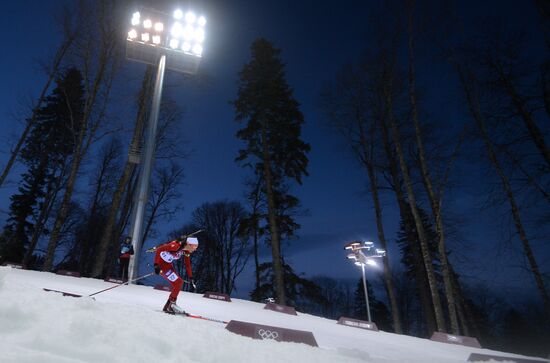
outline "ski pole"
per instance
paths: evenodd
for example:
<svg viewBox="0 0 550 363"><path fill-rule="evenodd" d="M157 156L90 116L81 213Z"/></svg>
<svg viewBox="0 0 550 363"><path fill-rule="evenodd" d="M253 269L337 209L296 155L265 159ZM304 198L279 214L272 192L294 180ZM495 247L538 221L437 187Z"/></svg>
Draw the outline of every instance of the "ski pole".
<svg viewBox="0 0 550 363"><path fill-rule="evenodd" d="M134 282L145 278L150 276L154 274L154 272L148 274L123 283L118 285L113 286L91 294L86 297L90 297L104 292L121 286L124 285L126 285L132 282Z"/></svg>

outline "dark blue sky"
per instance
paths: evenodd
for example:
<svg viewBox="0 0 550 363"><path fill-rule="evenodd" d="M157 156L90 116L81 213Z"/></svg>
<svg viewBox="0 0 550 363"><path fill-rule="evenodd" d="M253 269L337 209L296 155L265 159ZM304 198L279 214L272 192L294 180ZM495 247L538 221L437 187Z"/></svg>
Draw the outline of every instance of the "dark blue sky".
<svg viewBox="0 0 550 363"><path fill-rule="evenodd" d="M234 113L229 101L235 99L238 72L249 59L251 42L262 35L282 50L282 57L287 65L287 79L306 119L302 138L311 145L309 176L294 191L309 214L298 219L302 227L299 233L300 239L285 247L287 258L297 272L304 272L309 276L323 274L337 278L359 277L359 271L345 259L343 244L354 239L376 239L374 215L368 194L366 174L346 149L345 144L327 125L318 105L318 96L323 84L331 80L345 63L354 61L372 44L374 30L371 21L377 17L382 1L240 1L192 2L196 6L204 9L208 20L207 35L201 68L212 79L208 85L198 86L192 82L184 82L182 87L165 87L165 94L186 110L181 129L191 155L184 163L186 179L182 189L184 210L177 220L159 227L162 235L188 221L190 213L202 203L225 199L241 199L243 195L242 183L247 173L233 162L241 143L234 136L239 126L234 121ZM7 150L22 127L12 115L19 113L19 122L29 112L19 104L27 104L36 97L44 82L38 63L42 59L48 59L58 40L52 15L60 1L18 1L3 3L4 14L11 14L0 23L6 51L0 61L3 77L0 89L0 118L3 132L0 147L0 166L5 164ZM452 174L458 185L446 198L448 210L463 221L457 238L450 242L457 270L473 283L480 281L498 285L505 293L514 294L534 289L532 278L523 270L521 262L514 263L510 253L500 253L497 247L502 237L502 224L491 211L479 210L485 194L476 181L486 175L463 160ZM450 130L469 120L463 110L454 76L447 65L428 50L418 55L419 79L432 120L445 120ZM537 19L533 7L521 1L461 1L457 12L464 24L473 24L497 12L514 25L525 27ZM394 240L399 220L393 195L383 197L387 238ZM20 169L15 169L10 176L11 184L0 191L0 211L4 220L11 193L18 180ZM137 81L145 70L142 64L127 64L121 76L136 86L126 92L137 93ZM167 72L166 84L182 84L180 76ZM241 284L245 291L250 279L246 277ZM389 251L397 259L394 244ZM463 262L461 257L468 257L471 261Z"/></svg>

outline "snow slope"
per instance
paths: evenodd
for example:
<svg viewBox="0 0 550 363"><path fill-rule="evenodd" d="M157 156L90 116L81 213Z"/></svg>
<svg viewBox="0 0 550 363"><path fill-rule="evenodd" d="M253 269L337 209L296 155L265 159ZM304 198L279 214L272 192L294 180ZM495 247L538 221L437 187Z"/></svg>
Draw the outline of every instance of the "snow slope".
<svg viewBox="0 0 550 363"><path fill-rule="evenodd" d="M231 333L221 323L168 315L160 312L169 293L144 286L122 286L98 295L94 299L64 297L60 294L43 291L46 288L87 295L114 285L97 279L77 278L36 271L19 270L8 267L0 267L0 362L245 362L288 362L311 363L360 362L386 363L395 362L435 362L439 363L466 362L471 352L519 357L523 356L434 342L429 340L382 332L375 332L339 325L335 321L304 314L293 316L262 309L265 305L233 298L231 303L204 298L199 294L182 292L177 303L188 312L226 321L237 320L314 332L319 348L303 344L256 340Z"/></svg>

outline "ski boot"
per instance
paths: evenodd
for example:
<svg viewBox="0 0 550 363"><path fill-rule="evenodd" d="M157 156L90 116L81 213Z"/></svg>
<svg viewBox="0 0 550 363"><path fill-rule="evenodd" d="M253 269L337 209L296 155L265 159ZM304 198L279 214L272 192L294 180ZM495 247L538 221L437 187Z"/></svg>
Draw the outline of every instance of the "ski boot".
<svg viewBox="0 0 550 363"><path fill-rule="evenodd" d="M172 300L168 299L163 309L164 312L170 314L174 315L177 314L184 314L185 316L185 311L175 303L177 302Z"/></svg>

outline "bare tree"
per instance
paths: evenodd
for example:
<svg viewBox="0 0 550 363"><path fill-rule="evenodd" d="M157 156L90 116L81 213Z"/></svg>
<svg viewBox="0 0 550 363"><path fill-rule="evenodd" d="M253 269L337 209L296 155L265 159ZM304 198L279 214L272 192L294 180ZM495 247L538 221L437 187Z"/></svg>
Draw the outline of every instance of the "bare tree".
<svg viewBox="0 0 550 363"><path fill-rule="evenodd" d="M144 244L157 220L160 219L167 222L171 220L176 213L182 209L181 204L176 202L181 198L181 194L178 190L182 183L184 175L182 167L172 161L169 166L160 168L155 170L155 176L151 188L151 194L149 202L149 215L143 233L143 238ZM172 204L176 201L175 205Z"/></svg>
<svg viewBox="0 0 550 363"><path fill-rule="evenodd" d="M547 291L525 229L522 220L518 204L508 176L506 175L498 158L486 126L485 117L482 110L478 81L474 75L466 65L455 62L455 66L459 75L470 113L477 126L486 149L487 156L499 178L503 189L509 203L514 223L518 234L521 241L524 253L529 263L530 267L532 273L548 314L550 317L550 298Z"/></svg>
<svg viewBox="0 0 550 363"><path fill-rule="evenodd" d="M400 132L395 118L393 106L393 98L394 66L395 62L394 58L394 54L391 50L388 54L382 56L382 60L385 65L385 82L384 93L387 109L387 116L392 134L393 143L394 143L403 179L407 193L407 199L412 213L421 247L422 257L430 290L436 323L436 327L438 331L445 331L445 323L436 280L431 256L426 237L425 229L418 209L415 193L408 165L404 154Z"/></svg>
<svg viewBox="0 0 550 363"><path fill-rule="evenodd" d="M86 94L85 104L82 115L73 115L73 127L75 131L75 146L66 188L50 237L43 267L43 271L48 271L52 268L61 230L69 212L69 208L81 163L91 144L96 138L99 129L106 117L106 110L111 89L118 63L117 37L118 33L116 14L116 4L102 0L91 4L84 2L79 3L79 36L76 43L76 58L82 62L82 69Z"/></svg>
<svg viewBox="0 0 550 363"><path fill-rule="evenodd" d="M76 37L76 29L69 9L64 8L60 22L63 29L63 38L53 57L51 64L43 67L47 74L47 80L43 87L36 103L33 107L31 117L26 121L26 125L17 142L14 148L11 152L10 157L0 176L0 186L3 185L31 129L37 117L37 113L46 97L46 93L57 76L58 76L59 70L66 55L73 43Z"/></svg>
<svg viewBox="0 0 550 363"><path fill-rule="evenodd" d="M418 114L418 110L416 90L416 79L414 61L415 42L413 24L414 0L408 0L408 40L409 62L408 72L409 94L412 120L414 125L415 134L422 180L427 193L433 214L439 239L438 246L439 254L443 276L444 287L452 334L459 334L459 329L456 311L450 271L445 244L445 233L441 209L441 196L437 197L433 186L426 159L426 154Z"/></svg>
<svg viewBox="0 0 550 363"><path fill-rule="evenodd" d="M109 249L109 245L112 244L114 229L120 209L123 198L130 180L136 169L136 163L140 160L130 159L140 156L141 143L147 110L147 102L151 94L153 77L153 68L148 65L137 100L138 107L132 139L130 145L129 155L121 175L118 181L116 189L113 196L108 215L100 242L99 242L97 254L92 274L95 278L103 273L105 260Z"/></svg>
<svg viewBox="0 0 550 363"><path fill-rule="evenodd" d="M115 176L120 166L119 159L121 145L119 139L110 139L101 149L97 158L98 162L95 172L91 178L90 185L95 187L91 196L90 204L88 208L89 212L87 216L86 231L75 244L80 251L78 256L80 273L85 274L89 273L94 260L92 257L97 253L97 246L94 242L98 237L100 232L100 228L104 223L106 202L112 195L115 188Z"/></svg>
<svg viewBox="0 0 550 363"><path fill-rule="evenodd" d="M213 279L219 291L229 294L235 289L235 281L245 267L250 254L249 241L248 237L242 234L242 222L246 215L245 210L241 204L237 202L220 201L213 203L206 203L197 208L192 215L192 223L196 226L203 229L213 243L208 246L216 250L211 253L206 253L213 259L210 263L217 266Z"/></svg>
<svg viewBox="0 0 550 363"><path fill-rule="evenodd" d="M331 124L343 135L346 141L350 146L353 153L366 169L370 183L370 191L375 209L378 237L381 247L387 251L387 244L383 226L382 208L379 195L379 188L377 177L376 165L380 163L375 152L380 143L377 118L384 116L380 114L380 104L372 100L379 99L376 94L376 87L370 87L368 76L362 69L370 66L362 64L358 67L348 66L339 74L336 84L326 90L322 97L323 106ZM385 287L391 307L394 328L396 333L402 333L400 314L393 285L391 268L387 256L384 260L384 275Z"/></svg>

